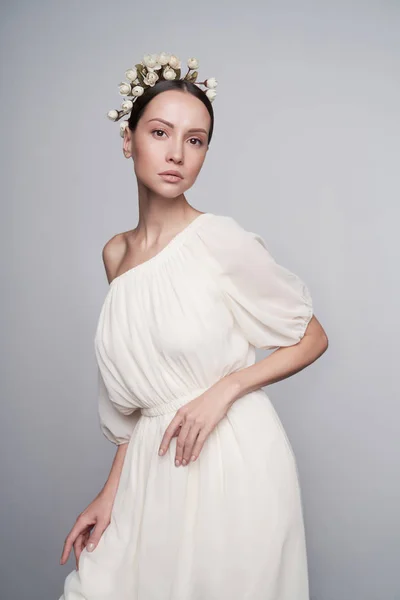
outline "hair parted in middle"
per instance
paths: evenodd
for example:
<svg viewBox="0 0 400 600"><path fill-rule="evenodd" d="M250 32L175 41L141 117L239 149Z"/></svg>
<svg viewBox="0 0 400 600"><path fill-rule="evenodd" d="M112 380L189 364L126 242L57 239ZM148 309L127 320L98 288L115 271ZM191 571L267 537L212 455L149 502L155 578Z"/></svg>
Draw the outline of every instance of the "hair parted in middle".
<svg viewBox="0 0 400 600"><path fill-rule="evenodd" d="M135 131L137 125L147 105L154 97L163 92L171 90L181 90L182 92L191 94L203 102L209 113L211 118L211 123L208 138L208 145L210 142L212 137L214 126L214 112L210 101L204 92L195 85L193 83L181 80L177 80L173 81L161 81L152 87L147 89L137 100L134 104L127 122L130 130Z"/></svg>

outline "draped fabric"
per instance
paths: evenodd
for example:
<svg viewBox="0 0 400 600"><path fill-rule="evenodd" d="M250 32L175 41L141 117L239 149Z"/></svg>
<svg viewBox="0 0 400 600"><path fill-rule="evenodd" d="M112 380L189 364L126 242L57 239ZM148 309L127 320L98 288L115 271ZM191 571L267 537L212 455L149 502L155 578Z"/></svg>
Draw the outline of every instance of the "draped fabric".
<svg viewBox="0 0 400 600"><path fill-rule="evenodd" d="M112 512L111 521L94 552L82 551L78 568L67 575L61 600L266 600L309 600L306 546L298 472L291 444L267 394L261 388L237 399L206 440L198 459L187 466L174 466L176 438L172 438L167 455L160 457L157 452L164 433L179 407L203 394L222 378L255 362L255 348L276 348L296 344L302 339L313 313L311 295L303 280L275 261L260 235L246 230L231 217L203 212L152 258L116 277L110 284L100 314L94 344L98 366L99 420L102 433L114 444L129 443Z"/></svg>

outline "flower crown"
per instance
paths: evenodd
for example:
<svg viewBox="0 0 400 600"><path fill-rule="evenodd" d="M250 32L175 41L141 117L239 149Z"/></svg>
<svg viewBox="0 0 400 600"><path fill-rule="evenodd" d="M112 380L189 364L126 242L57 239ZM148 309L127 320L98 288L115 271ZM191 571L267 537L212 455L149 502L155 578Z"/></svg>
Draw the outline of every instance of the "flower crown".
<svg viewBox="0 0 400 600"><path fill-rule="evenodd" d="M207 90L203 90L211 103L217 95L216 89L218 81L214 78L209 78L202 82L197 82L199 61L195 58L189 58L187 62L188 71L182 79L181 76L181 62L177 56L168 54L164 52L159 54L146 54L141 62L126 71L125 75L128 82L121 82L119 85L119 93L127 98L122 104L120 110L114 109L110 110L107 114L108 118L113 121L118 121L124 116L130 113L137 98L142 95L147 88L152 87L159 81L179 79L206 86ZM123 138L125 129L128 124L128 120L124 120L120 125L120 134Z"/></svg>

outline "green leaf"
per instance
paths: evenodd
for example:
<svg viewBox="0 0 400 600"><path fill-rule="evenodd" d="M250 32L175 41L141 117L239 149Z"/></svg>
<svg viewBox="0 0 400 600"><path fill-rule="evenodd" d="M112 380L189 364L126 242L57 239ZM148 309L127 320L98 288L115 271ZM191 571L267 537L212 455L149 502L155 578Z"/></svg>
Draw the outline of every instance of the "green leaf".
<svg viewBox="0 0 400 600"><path fill-rule="evenodd" d="M194 71L192 72L188 72L184 79L193 83L196 82L197 77L198 75L198 71Z"/></svg>
<svg viewBox="0 0 400 600"><path fill-rule="evenodd" d="M141 63L135 65L135 66L137 70L137 75L141 86L145 86L144 82L144 78L146 74L146 69Z"/></svg>

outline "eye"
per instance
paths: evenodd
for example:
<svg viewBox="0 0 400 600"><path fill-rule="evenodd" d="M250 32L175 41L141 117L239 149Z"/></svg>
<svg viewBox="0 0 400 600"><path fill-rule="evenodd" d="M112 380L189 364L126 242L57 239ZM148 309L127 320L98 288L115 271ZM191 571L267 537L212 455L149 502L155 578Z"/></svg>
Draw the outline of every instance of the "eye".
<svg viewBox="0 0 400 600"><path fill-rule="evenodd" d="M151 131L151 133L152 135L156 133L161 132L161 135L157 135L154 137L162 138L162 134L166 133L164 130L160 129L155 129ZM197 143L189 145L198 145L199 147L203 146L203 142L202 140L198 138L193 137L189 139L191 140L189 141L195 140Z"/></svg>
<svg viewBox="0 0 400 600"><path fill-rule="evenodd" d="M154 134L152 133L158 132L165 133L165 131L161 129L155 129L150 133ZM161 136L155 136L158 137L163 137Z"/></svg>

